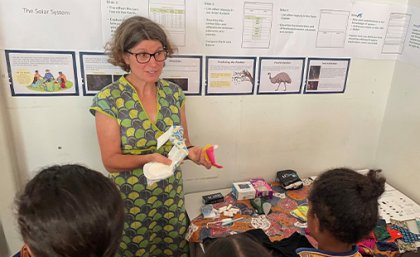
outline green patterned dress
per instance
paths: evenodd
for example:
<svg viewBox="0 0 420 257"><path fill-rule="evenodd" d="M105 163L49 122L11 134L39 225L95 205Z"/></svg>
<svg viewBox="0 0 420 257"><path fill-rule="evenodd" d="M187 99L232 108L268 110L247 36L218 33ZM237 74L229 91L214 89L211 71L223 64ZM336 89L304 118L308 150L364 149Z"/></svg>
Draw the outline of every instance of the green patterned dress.
<svg viewBox="0 0 420 257"><path fill-rule="evenodd" d="M187 228L187 219L184 204L182 174L180 170L176 170L175 174L167 179L158 182L148 187L142 168L111 174L111 178L121 191L126 207L126 216L123 235L118 256L124 257L139 256L188 256L188 244L184 238ZM161 79L157 83L158 112L155 124L150 120L133 86L122 76L119 81L107 86L96 95L90 110L93 114L97 111L109 116L116 120L120 126L121 134L121 149L124 154L147 154L156 152L166 155L172 146L169 141L157 151L157 138L161 135L172 125L181 125L180 112L185 100L184 92L175 84Z"/></svg>

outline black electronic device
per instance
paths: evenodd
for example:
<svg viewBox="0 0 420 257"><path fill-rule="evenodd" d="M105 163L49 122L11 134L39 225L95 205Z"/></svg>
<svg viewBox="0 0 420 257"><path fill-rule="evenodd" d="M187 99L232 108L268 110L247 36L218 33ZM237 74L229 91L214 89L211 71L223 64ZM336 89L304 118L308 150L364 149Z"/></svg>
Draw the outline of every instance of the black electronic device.
<svg viewBox="0 0 420 257"><path fill-rule="evenodd" d="M220 193L213 193L215 194L206 195L202 196L204 205L205 204L212 204L222 202L224 201L224 196Z"/></svg>

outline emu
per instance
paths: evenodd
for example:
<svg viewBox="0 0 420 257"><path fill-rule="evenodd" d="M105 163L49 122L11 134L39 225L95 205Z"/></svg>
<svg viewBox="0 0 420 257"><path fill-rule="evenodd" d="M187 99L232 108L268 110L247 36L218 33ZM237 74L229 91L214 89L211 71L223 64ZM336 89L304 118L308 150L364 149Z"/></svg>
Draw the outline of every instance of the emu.
<svg viewBox="0 0 420 257"><path fill-rule="evenodd" d="M278 74L273 77L271 77L271 73L269 71L268 76L269 74L269 78L272 84L278 84L278 85L275 91L278 91L281 84L282 83L284 83L284 90L282 91L286 91L287 90L286 83L289 84L292 82L290 77L287 73L283 72L278 73Z"/></svg>

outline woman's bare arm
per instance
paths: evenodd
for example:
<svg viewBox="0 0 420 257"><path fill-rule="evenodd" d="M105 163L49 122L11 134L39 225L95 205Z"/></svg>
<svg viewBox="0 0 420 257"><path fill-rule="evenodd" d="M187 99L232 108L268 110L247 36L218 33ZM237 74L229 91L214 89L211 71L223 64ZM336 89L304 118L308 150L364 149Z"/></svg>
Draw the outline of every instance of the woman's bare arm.
<svg viewBox="0 0 420 257"><path fill-rule="evenodd" d="M167 165L171 165L171 160L162 155L157 153L142 155L134 155L122 154L121 149L120 127L116 121L116 120L100 112L96 112L95 116L97 133L102 160L105 167L109 172L120 172L143 167L143 165L149 162L160 162Z"/></svg>

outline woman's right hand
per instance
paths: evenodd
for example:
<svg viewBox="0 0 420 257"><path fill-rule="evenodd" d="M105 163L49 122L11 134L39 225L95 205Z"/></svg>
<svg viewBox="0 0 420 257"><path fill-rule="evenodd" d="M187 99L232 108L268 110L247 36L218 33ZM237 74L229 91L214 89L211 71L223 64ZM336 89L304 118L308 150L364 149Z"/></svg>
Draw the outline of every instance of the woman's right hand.
<svg viewBox="0 0 420 257"><path fill-rule="evenodd" d="M212 165L205 157L205 151L203 151L203 148L196 146L194 146L189 149L189 151L188 158L197 164L205 167L208 169L210 169Z"/></svg>
<svg viewBox="0 0 420 257"><path fill-rule="evenodd" d="M154 154L150 154L151 160L151 162L157 162L167 165L171 165L172 161L168 158L162 155L163 154L156 153L152 153Z"/></svg>

